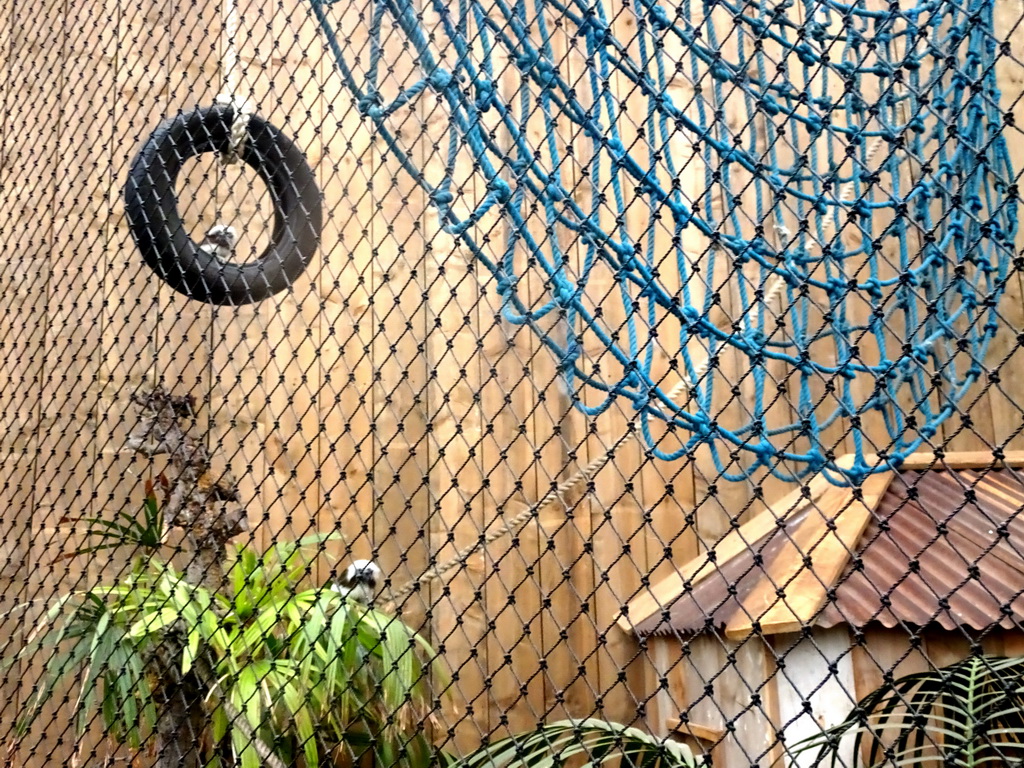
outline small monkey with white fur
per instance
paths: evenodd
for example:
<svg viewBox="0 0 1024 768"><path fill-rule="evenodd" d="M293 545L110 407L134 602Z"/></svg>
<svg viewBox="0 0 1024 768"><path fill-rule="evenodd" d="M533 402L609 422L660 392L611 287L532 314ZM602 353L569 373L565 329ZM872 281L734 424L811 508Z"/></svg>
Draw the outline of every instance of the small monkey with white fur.
<svg viewBox="0 0 1024 768"><path fill-rule="evenodd" d="M233 227L221 224L216 224L207 231L205 238L198 248L204 252L222 260L229 260L234 254L234 250L237 243L237 234Z"/></svg>
<svg viewBox="0 0 1024 768"><path fill-rule="evenodd" d="M348 597L365 605L371 605L377 590L381 583L383 574L380 568L371 560L360 559L353 561L333 583L331 588L343 596Z"/></svg>

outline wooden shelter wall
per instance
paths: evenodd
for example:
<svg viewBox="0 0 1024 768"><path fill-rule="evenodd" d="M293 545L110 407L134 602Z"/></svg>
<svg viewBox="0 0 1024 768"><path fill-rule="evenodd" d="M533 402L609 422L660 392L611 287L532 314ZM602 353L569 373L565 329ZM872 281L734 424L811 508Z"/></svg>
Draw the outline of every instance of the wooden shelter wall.
<svg viewBox="0 0 1024 768"><path fill-rule="evenodd" d="M649 726L655 734L673 734L696 751L711 753L714 765L728 767L754 765L764 768L801 768L814 764L810 755L798 755L791 749L799 740L844 720L857 702L880 687L888 676L899 677L953 664L969 656L973 637L936 628L913 634L905 628L888 629L879 625L867 628L859 642L847 626L813 630L807 638L795 633L733 641L708 633L686 638L659 636L648 638L647 646L656 674L666 680L665 689L654 699L647 713ZM984 653L1013 657L1024 655L1024 632L999 630L978 637ZM811 706L806 713L802 707L806 700ZM848 752L843 763L852 765Z"/></svg>

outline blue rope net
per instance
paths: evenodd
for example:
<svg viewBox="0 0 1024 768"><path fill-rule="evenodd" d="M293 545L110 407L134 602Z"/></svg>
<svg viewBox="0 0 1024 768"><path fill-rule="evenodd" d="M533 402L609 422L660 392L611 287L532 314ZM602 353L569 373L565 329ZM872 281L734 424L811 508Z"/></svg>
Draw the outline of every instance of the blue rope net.
<svg viewBox="0 0 1024 768"><path fill-rule="evenodd" d="M989 0L900 3L767 2L623 0L613 13L598 0L430 0L419 10L407 0L375 0L365 17L368 46L337 37L352 6L311 0L346 87L393 157L424 191L442 226L489 272L507 322L530 325L555 356L576 408L594 418L625 398L649 453L669 460L707 450L721 476L736 481L767 471L789 480L819 471L836 472L835 482L855 481L932 441L982 372L986 350L997 329L997 305L1006 283L1016 224L1016 189L1004 142L994 67L998 47ZM414 81L396 81L395 56L417 61ZM853 466L836 467L836 434L856 454ZM406 119L419 108L430 118L410 139ZM434 151L415 149L425 133ZM728 357L734 379L721 371Z"/></svg>

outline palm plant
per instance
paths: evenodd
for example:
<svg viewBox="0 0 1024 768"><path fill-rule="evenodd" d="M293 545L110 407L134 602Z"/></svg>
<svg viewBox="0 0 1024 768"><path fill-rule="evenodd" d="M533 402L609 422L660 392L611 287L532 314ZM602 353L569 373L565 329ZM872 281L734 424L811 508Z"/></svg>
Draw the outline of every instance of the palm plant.
<svg viewBox="0 0 1024 768"><path fill-rule="evenodd" d="M596 719L565 720L545 725L532 732L514 735L484 747L461 759L447 759L447 768L561 768L568 764L586 768L598 768L607 763L628 768L694 768L698 763L687 746L670 740L660 740L636 728Z"/></svg>
<svg viewBox="0 0 1024 768"><path fill-rule="evenodd" d="M246 544L233 546L222 589L196 583L160 556L165 523L152 483L148 483L141 518L123 512L111 521L100 518L67 518L65 523L86 525L86 543L65 558L119 548L135 549L127 575L117 583L65 594L54 601L16 658L49 653L45 668L19 719L16 730L24 735L61 686L73 681L78 688L73 704L79 734L97 717L111 739L138 750L161 725L190 722L201 730L201 764L210 768L222 766L351 765L366 756L380 768L418 768L432 763L458 768L559 768L569 762L581 768L617 763L630 768L693 768L697 763L685 745L659 740L637 729L595 719L562 721L490 744L459 760L433 748L428 725L437 702L434 691L447 689L447 675L427 642L399 620L326 589L309 588L307 548L334 537L319 535L276 545L262 555ZM167 718L167 709L181 704L185 711Z"/></svg>
<svg viewBox="0 0 1024 768"><path fill-rule="evenodd" d="M433 706L432 683L445 676L428 644L401 621L343 597L332 590L302 587L309 573L309 560L301 552L325 537L315 536L295 543L279 544L263 555L244 545L235 547L224 589L216 591L191 583L170 565L154 557L137 559L127 577L117 583L68 594L57 599L20 653L21 657L52 650L42 677L18 724L23 734L61 684L73 678L78 682L74 704L79 732L85 729L98 710L105 731L116 741L138 748L156 729L161 708L169 705L166 688L190 680L197 689L204 757L207 765L235 764L238 759L244 768L258 768L262 762L257 741L269 747L287 765L301 757L305 765L348 764L371 747L378 764L417 766L431 760L432 748L424 722Z"/></svg>
<svg viewBox="0 0 1024 768"><path fill-rule="evenodd" d="M840 755L851 747L857 764L873 768L883 766L925 766L967 768L1020 765L1024 759L1024 658L1007 658L977 655L947 667L910 675L887 683L863 699L845 721L795 746L794 754L815 753L814 765L846 765Z"/></svg>

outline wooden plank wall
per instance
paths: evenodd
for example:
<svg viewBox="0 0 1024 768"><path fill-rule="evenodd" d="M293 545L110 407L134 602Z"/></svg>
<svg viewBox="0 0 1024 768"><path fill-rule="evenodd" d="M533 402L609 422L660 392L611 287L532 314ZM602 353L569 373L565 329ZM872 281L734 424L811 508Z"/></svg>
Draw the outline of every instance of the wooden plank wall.
<svg viewBox="0 0 1024 768"><path fill-rule="evenodd" d="M632 413L614 407L590 429L556 383L555 364L530 330L503 321L491 280L440 227L420 194L353 108L303 1L240 0L243 87L269 119L299 140L319 174L327 215L321 252L294 290L258 305L216 309L188 301L157 281L141 262L126 229L120 196L129 163L141 141L166 114L211 102L218 91L219 4L214 0L0 0L0 242L7 257L0 266L0 531L0 611L71 588L82 579L114 578L119 561L69 562L57 559L71 545L61 517L135 507L151 467L119 450L134 419L128 396L154 375L205 404L199 426L238 479L258 544L332 529L344 534L333 555L377 558L397 587L515 513L619 440ZM705 454L695 463L653 463L632 443L596 477L592 493L549 510L513 541L505 539L399 608L441 646L458 682L455 700L443 717L453 749L471 749L481 738L567 715L598 715L623 721L643 720L659 680L636 643L613 623L623 604L649 584L721 537L733 517L757 510L754 484L718 483ZM999 385L981 386L943 433L951 448L1023 447L1024 378L1010 374L1022 360L1016 337L1024 328L1024 291L1016 274L1000 309L1005 321L991 354ZM220 218L243 225L242 256L260 251L270 210L252 173L200 161L189 166L178 189L188 224L198 236ZM448 120L429 92L395 117L417 160L436 178ZM997 0L997 28L1014 30L997 68L1006 109L1024 126L1022 0ZM63 713L32 734L17 751L17 765L64 761L76 746ZM36 664L0 677L0 739L9 740L13 714L30 690ZM385 35L389 91L418 78L414 57L398 35ZM693 200L704 191L704 168L689 139L676 135L672 150L686 159L681 188ZM350 46L365 49L368 15L361 4L334 5ZM35 608L0 621L7 652L40 613ZM587 56L569 36L552 41L565 58L564 74L577 79ZM460 156L457 174L469 200L484 194L469 157ZM683 72L668 85L678 103L692 104L696 89ZM544 281L531 269L521 289L529 302L540 302ZM741 379L741 359L726 355L718 384ZM610 85L628 110L638 102L629 85L613 77ZM733 128L740 124L743 105L734 95L721 106ZM723 265L724 313L734 311L735 283ZM696 263L709 243L688 230L686 252ZM513 98L519 84L508 68L499 68L502 94ZM1024 168L1024 142L1008 127L1016 168ZM646 228L646 211L635 205L626 212L631 229ZM629 14L612 14L617 35L631 38ZM563 170L569 184L583 177L583 155ZM746 648L734 664L749 671L760 658ZM534 116L528 126L532 143L541 146L542 122ZM741 417L731 395L720 403L727 419ZM581 247L566 239L566 259L579 264ZM709 203L720 214L734 204L720 196ZM612 275L597 274L591 287L606 290ZM723 46L737 46L722 15ZM786 489L769 481L764 495L778 498ZM533 212L529 225L544 231L543 212ZM655 249L666 249L670 235L658 232ZM663 338L678 338L679 328L666 323ZM738 703L705 701L725 712ZM627 145L640 128L625 124ZM425 2L424 24L437 25ZM843 445L842 425L830 436Z"/></svg>

